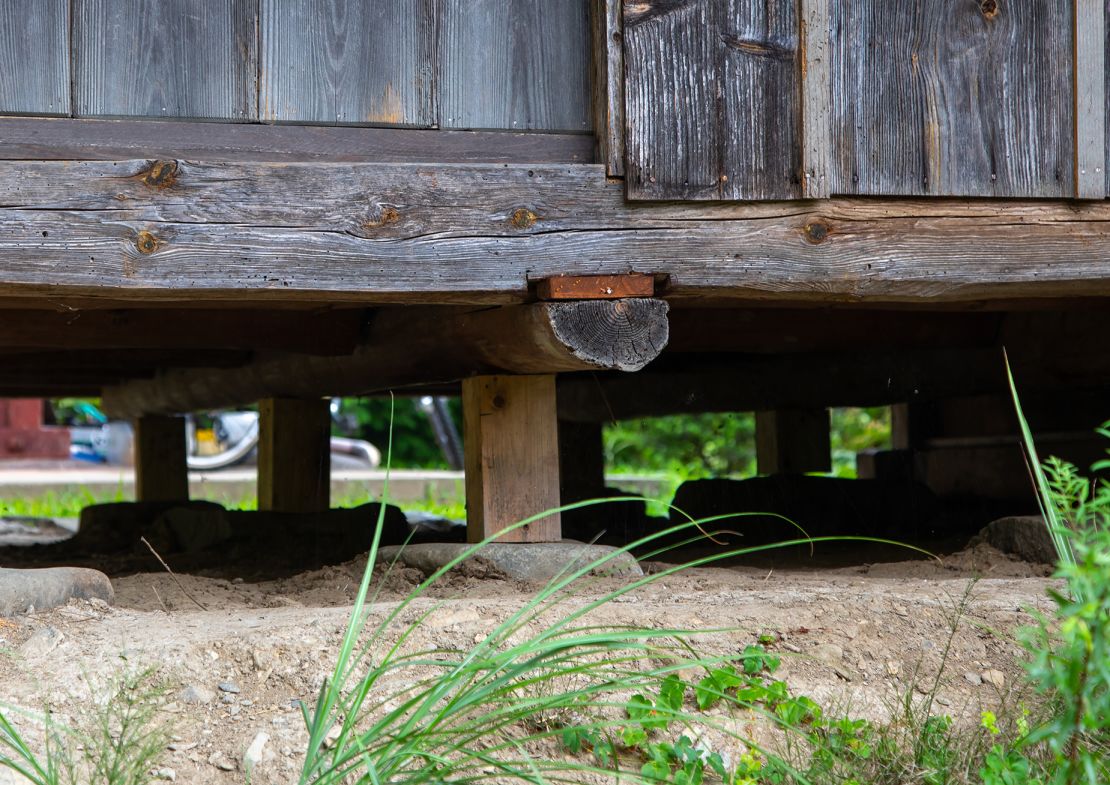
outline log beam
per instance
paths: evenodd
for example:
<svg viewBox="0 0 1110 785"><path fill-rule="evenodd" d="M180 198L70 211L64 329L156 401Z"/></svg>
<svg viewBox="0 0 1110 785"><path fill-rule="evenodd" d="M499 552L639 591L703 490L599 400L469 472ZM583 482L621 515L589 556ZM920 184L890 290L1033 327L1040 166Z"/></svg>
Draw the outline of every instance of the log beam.
<svg viewBox="0 0 1110 785"><path fill-rule="evenodd" d="M133 424L134 438L135 492L138 501L187 501L189 497L186 445L185 421L183 417L171 416L147 415L136 419Z"/></svg>
<svg viewBox="0 0 1110 785"><path fill-rule="evenodd" d="M462 386L468 540L477 542L527 518L558 507L560 503L559 452L554 375L527 376L478 376L464 380ZM552 542L561 540L560 515L556 512L505 534L499 539L506 542Z"/></svg>
<svg viewBox="0 0 1110 785"><path fill-rule="evenodd" d="M89 295L127 300L315 300L371 303L518 302L528 297L530 282L556 275L648 273L669 277L668 297L841 302L961 302L1022 298L1107 296L1110 292L1110 203L968 199L835 199L805 202L627 204L601 165L207 163L170 159L110 161L10 161L0 170L0 296L57 297Z"/></svg>
<svg viewBox="0 0 1110 785"><path fill-rule="evenodd" d="M265 511L297 513L309 513L327 511L330 501L330 415L327 399L309 399L269 398L259 402L258 491L258 508Z"/></svg>
<svg viewBox="0 0 1110 785"><path fill-rule="evenodd" d="M261 360L233 370L174 370L151 379L122 384L104 391L104 410L115 416L131 416L147 412L172 413L237 405L273 395L288 397L355 395L410 385L450 381L481 373L543 374L585 370L639 370L659 355L668 340L667 303L653 298L540 303L518 306L444 310L407 308L380 311L370 323L368 340L352 356L331 358L293 355Z"/></svg>

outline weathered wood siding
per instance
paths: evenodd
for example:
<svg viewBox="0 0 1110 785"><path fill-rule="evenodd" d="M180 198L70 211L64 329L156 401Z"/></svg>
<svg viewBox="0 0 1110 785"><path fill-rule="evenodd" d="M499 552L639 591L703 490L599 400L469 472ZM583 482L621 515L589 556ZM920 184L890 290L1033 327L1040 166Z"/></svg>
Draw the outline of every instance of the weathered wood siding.
<svg viewBox="0 0 1110 785"><path fill-rule="evenodd" d="M260 116L262 120L326 124L383 124L428 127L436 125L435 66L437 0L297 0L262 0L261 16L263 51L261 78Z"/></svg>
<svg viewBox="0 0 1110 785"><path fill-rule="evenodd" d="M584 132L590 130L590 35L587 3L582 0L443 0L440 64L440 125L445 128L486 128L537 129Z"/></svg>
<svg viewBox="0 0 1110 785"><path fill-rule="evenodd" d="M799 196L800 150L798 135L798 21L796 0L661 0L624 3L624 44L627 187L630 199L779 199Z"/></svg>
<svg viewBox="0 0 1110 785"><path fill-rule="evenodd" d="M920 0L896 4L883 0L832 0L832 127L835 162L832 192L850 194L1058 197L1074 194L1073 23L1071 0Z"/></svg>
<svg viewBox="0 0 1110 785"><path fill-rule="evenodd" d="M178 0L154 2L147 0L75 0L73 25L74 111L77 116L94 117L136 116L211 119L242 122L257 119L257 0Z"/></svg>
<svg viewBox="0 0 1110 785"><path fill-rule="evenodd" d="M533 130L586 133L592 130L590 76L593 64L587 0L6 0L0 4L0 114L56 115L95 118L167 118L217 121L390 126L462 129Z"/></svg>
<svg viewBox="0 0 1110 785"><path fill-rule="evenodd" d="M0 6L0 112L45 115L68 115L70 111L69 64L69 0L5 0Z"/></svg>

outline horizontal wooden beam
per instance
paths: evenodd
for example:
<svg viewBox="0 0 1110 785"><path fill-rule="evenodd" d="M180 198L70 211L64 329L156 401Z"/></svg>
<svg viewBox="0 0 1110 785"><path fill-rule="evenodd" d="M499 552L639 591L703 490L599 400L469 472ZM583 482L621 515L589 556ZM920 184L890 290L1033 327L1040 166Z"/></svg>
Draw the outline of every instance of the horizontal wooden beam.
<svg viewBox="0 0 1110 785"><path fill-rule="evenodd" d="M820 202L625 204L619 183L608 182L602 165L313 164L138 162L15 161L0 167L0 296L94 296L133 300L243 300L438 303L508 303L529 297L529 283L549 276L642 273L669 276L668 299L712 297L716 299L933 304L982 300L1110 295L1110 204L1042 201L836 199Z"/></svg>
<svg viewBox="0 0 1110 785"><path fill-rule="evenodd" d="M440 131L388 128L274 125L147 120L101 120L0 117L0 160L114 160L134 158L178 157L216 161L301 162L421 162L431 160L458 163L591 163L594 156L594 139L591 135L508 132Z"/></svg>
<svg viewBox="0 0 1110 785"><path fill-rule="evenodd" d="M639 370L658 356L668 342L667 303L653 298L542 303L518 306L444 309L416 308L382 309L369 325L367 342L346 358L288 355L262 359L236 369L178 370L108 389L104 394L104 409L114 416L131 417L147 413L173 413L235 405L275 396L294 398L361 394L409 385L451 381L481 373L544 374L584 370Z"/></svg>
<svg viewBox="0 0 1110 785"><path fill-rule="evenodd" d="M141 309L89 310L68 307L56 310L32 309L0 309L0 347L55 349L139 349L156 348L165 350L199 348L214 349L291 351L327 355L349 354L358 345L365 309L301 311L265 310L235 311L224 309Z"/></svg>

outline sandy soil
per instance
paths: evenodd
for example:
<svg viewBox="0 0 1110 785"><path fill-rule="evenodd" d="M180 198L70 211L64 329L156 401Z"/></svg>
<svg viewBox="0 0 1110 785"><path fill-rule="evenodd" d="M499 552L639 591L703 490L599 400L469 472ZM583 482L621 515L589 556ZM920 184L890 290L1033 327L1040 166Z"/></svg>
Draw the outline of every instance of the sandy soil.
<svg viewBox="0 0 1110 785"><path fill-rule="evenodd" d="M161 764L183 783L242 783L242 754L262 733L267 736L254 783L294 782L306 736L296 704L312 700L335 655L364 564L357 561L265 583L180 575L181 587L168 574L141 573L115 579L116 605L76 602L67 607L0 624L0 678L0 697L28 709L45 707L64 717L88 702L122 668L156 667L171 688L163 711L172 719L176 739ZM1046 567L1019 563L982 544L939 561L895 562L816 570L743 566L695 570L662 579L598 611L594 618L601 623L736 629L712 636L706 646L738 651L766 631L778 635L774 648L784 656L782 672L794 691L872 718L884 717L897 696L936 675L958 601L974 578L969 608L959 627L940 691L939 704L955 716L977 717L981 706L990 708L1017 682L1019 651L1011 632L1028 621L1027 608L1048 609ZM531 588L476 568L453 577L412 609L404 619L437 605L412 645L465 647L521 605ZM372 616L383 615L423 576L410 570L389 576ZM606 586L598 584L574 602L584 602Z"/></svg>

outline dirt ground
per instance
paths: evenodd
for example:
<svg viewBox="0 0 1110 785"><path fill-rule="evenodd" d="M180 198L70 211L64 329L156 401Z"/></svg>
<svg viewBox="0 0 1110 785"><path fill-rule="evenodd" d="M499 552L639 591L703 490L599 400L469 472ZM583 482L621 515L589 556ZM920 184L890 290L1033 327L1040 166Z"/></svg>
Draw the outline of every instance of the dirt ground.
<svg viewBox="0 0 1110 785"><path fill-rule="evenodd" d="M179 575L181 587L166 573L138 573L115 579L116 604L82 602L0 624L0 694L6 703L66 715L76 711L123 669L155 667L170 687L164 710L173 722L175 738L162 763L164 777L190 783L243 783L243 754L252 743L265 739L252 783L294 782L306 737L297 702L312 700L335 655L365 562L355 561L269 582ZM863 564L867 554L856 554L856 565L817 570L805 563L705 568L663 578L601 609L592 618L601 623L736 629L715 635L705 645L738 651L762 633L774 633L778 640L771 648L783 655L782 675L794 691L872 719L885 717L898 697L935 676L959 600L973 581L968 611L960 623L938 698L939 708L956 716L977 718L981 707L992 707L1016 684L1020 652L1011 633L1029 620L1028 608L1047 610L1048 567L1021 563L982 544L940 559ZM454 576L407 612L406 620L436 604L436 608L413 642L414 646L466 647L519 606L533 588L475 568ZM388 577L370 615L378 619L423 576L407 569ZM584 603L607 587L596 583L574 602Z"/></svg>

